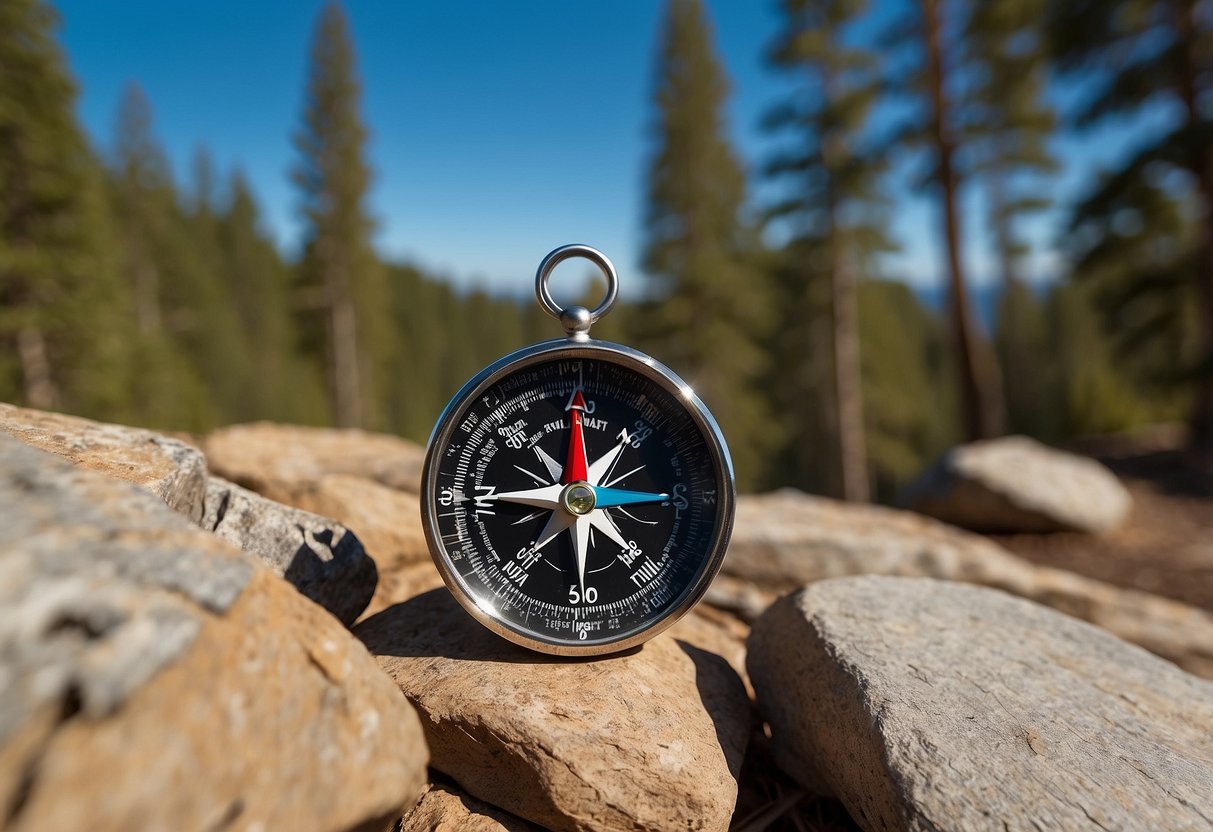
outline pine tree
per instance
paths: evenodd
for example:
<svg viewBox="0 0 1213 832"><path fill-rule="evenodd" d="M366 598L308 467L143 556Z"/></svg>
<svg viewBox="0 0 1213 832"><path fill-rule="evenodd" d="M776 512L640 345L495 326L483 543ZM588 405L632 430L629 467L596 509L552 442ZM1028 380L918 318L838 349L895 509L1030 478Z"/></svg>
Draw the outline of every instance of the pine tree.
<svg viewBox="0 0 1213 832"><path fill-rule="evenodd" d="M865 397L865 417L875 495L885 500L893 498L900 487L956 441L959 431L955 386L947 382L955 373L946 324L916 298L907 285L900 281L869 279L859 286L859 299Z"/></svg>
<svg viewBox="0 0 1213 832"><path fill-rule="evenodd" d="M793 99L778 107L767 120L770 127L793 135L796 144L776 157L768 167L791 195L771 212L789 223L795 236L786 253L782 297L789 298L782 327L783 343L777 345L781 382L776 384L782 412L799 414L802 428L813 424L802 417L818 401L829 405L816 423L826 427L827 446L837 448L837 490L845 499L867 501L870 497L863 404L857 288L861 278L873 271L873 257L893 247L882 230L887 219L880 180L885 168L862 147L878 88L875 56L861 47L845 45L844 30L866 12L866 4L855 0L783 0L784 27L770 57L776 66L796 74L799 84ZM790 460L802 487L811 482L812 470L819 466L820 445L802 430L793 431L783 466ZM813 376L822 355L830 358L828 384Z"/></svg>
<svg viewBox="0 0 1213 832"><path fill-rule="evenodd" d="M123 249L123 267L134 295L137 350L135 377L138 422L160 427L205 431L234 413L247 387L242 376L247 351L217 270L218 259L210 219L204 221L209 233L199 236L195 223L185 211L166 158L153 133L151 105L136 84L128 88L119 106L111 181L112 200Z"/></svg>
<svg viewBox="0 0 1213 832"><path fill-rule="evenodd" d="M74 115L75 89L54 36L58 16L40 0L8 0L0 5L0 398L40 408L64 409L102 418L122 418L128 413L129 297L119 277L110 240L110 227L99 170Z"/></svg>
<svg viewBox="0 0 1213 832"><path fill-rule="evenodd" d="M959 80L966 72L964 33L966 9L958 0L918 0L905 16L896 22L886 37L890 47L904 43L906 61L893 63L895 74L889 81L916 107L914 119L898 136L898 142L923 146L929 161L928 181L933 185L939 198L942 242L946 256L949 291L949 317L955 351L965 435L971 440L991 436L1001 431L1002 395L998 367L974 316L962 254L965 234L959 204L963 173L960 154L966 141L966 105Z"/></svg>
<svg viewBox="0 0 1213 832"><path fill-rule="evenodd" d="M1083 129L1109 118L1121 118L1167 101L1180 117L1177 126L1153 133L1116 171L1098 181L1074 209L1071 240L1080 272L1090 273L1095 260L1111 289L1103 294L1103 305L1111 318L1133 319L1136 343L1184 345L1171 362L1180 365L1193 399L1190 416L1195 446L1213 450L1213 122L1206 103L1213 92L1213 23L1197 0L1073 0L1050 5L1050 27L1053 46L1062 74L1087 79L1091 94L1074 116L1075 125ZM1165 205L1172 200L1155 185L1162 181L1192 204L1182 213L1201 218L1184 230L1176 223L1160 237L1142 237L1143 227L1157 227L1171 212Z"/></svg>
<svg viewBox="0 0 1213 832"><path fill-rule="evenodd" d="M656 301L643 316L636 310L636 339L691 383L720 420L736 464L739 484L745 488L757 480L761 458L773 432L754 383L764 368L765 357L758 344L768 315L762 272L755 261L756 237L740 218L745 195L745 173L725 137L722 111L729 84L714 54L709 24L698 0L670 0L663 31L657 68L655 139L657 147L648 168L643 263L652 280Z"/></svg>
<svg viewBox="0 0 1213 832"><path fill-rule="evenodd" d="M322 10L311 49L302 127L294 139L300 160L293 172L307 226L304 256L299 268L301 285L315 296L322 342L313 346L324 356L331 409L338 425L372 427L383 425L395 351L390 312L390 296L384 272L371 249L373 224L365 206L372 175L364 156L368 133L360 114L361 87L347 18L339 4L331 2Z"/></svg>
<svg viewBox="0 0 1213 832"><path fill-rule="evenodd" d="M291 298L290 270L261 226L260 211L249 183L241 172L237 171L230 176L226 204L218 216L216 229L225 291L237 313L248 344L248 373L250 384L242 406L234 418L241 420L268 419L308 424L325 424L329 418L320 368L308 362L301 354Z"/></svg>
<svg viewBox="0 0 1213 832"><path fill-rule="evenodd" d="M1048 176L1059 167L1047 144L1057 130L1057 118L1043 99L1047 54L1041 23L1045 10L1045 0L974 3L965 30L966 69L972 86L967 97L966 138L974 159L970 170L984 190L988 207L988 219L1002 284L994 346L1002 372L1007 423L1014 431L1039 434L1048 415L1040 384L1040 362L1044 360L1044 309L1024 282L1023 261L1029 250L1020 230L1020 219L1050 206Z"/></svg>

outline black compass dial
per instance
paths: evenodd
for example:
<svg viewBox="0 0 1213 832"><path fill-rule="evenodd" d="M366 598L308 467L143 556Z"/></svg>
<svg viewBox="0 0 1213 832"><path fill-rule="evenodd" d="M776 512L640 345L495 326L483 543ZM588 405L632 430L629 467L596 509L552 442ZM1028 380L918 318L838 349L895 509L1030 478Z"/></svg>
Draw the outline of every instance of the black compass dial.
<svg viewBox="0 0 1213 832"><path fill-rule="evenodd" d="M721 503L732 498L723 449L685 396L624 360L597 358L588 349L586 357L551 358L521 365L455 407L431 451L425 500L440 567L446 570L485 623L543 643L589 645L620 642L683 609L717 569L720 537L728 534Z"/></svg>

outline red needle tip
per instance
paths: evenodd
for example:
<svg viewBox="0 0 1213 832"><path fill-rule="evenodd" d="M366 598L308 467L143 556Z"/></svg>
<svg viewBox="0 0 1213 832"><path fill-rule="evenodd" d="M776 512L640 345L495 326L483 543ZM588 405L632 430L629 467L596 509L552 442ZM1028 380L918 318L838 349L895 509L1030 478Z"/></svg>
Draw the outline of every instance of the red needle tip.
<svg viewBox="0 0 1213 832"><path fill-rule="evenodd" d="M564 468L563 484L576 482L588 480L588 465L582 427L582 412L587 408L581 390L576 390L569 404L571 429L567 463Z"/></svg>

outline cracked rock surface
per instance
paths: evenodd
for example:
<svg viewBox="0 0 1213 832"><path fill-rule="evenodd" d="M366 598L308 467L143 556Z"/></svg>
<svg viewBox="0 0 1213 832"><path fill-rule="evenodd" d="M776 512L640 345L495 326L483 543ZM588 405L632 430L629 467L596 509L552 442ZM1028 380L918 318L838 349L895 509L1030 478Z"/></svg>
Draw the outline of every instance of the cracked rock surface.
<svg viewBox="0 0 1213 832"><path fill-rule="evenodd" d="M751 724L750 705L741 681L725 659L667 632L635 650L616 656L577 661L543 656L505 642L472 620L443 589L392 607L356 626L356 632L420 713L435 768L453 778L466 792L523 818L554 830L726 830L737 798L737 779Z"/></svg>
<svg viewBox="0 0 1213 832"><path fill-rule="evenodd" d="M274 572L287 580L305 596L327 609L344 624L351 625L364 610L376 589L377 579L376 566L357 537L340 523L325 517L275 502L218 477L212 476L207 479L206 510L200 522L202 527L257 558Z"/></svg>
<svg viewBox="0 0 1213 832"><path fill-rule="evenodd" d="M413 494L389 488L376 481L353 475L335 474L290 485L281 482L274 490L274 499L323 516L336 518L347 527L355 531L377 567L379 580L368 608L368 613L373 613L418 594L419 588L430 589L441 585L441 579L433 565L421 526L419 497ZM429 575L429 586L420 578Z"/></svg>
<svg viewBox="0 0 1213 832"><path fill-rule="evenodd" d="M152 495L0 435L0 830L90 829L371 828L384 826L418 795L425 780L426 751L417 717L359 643L335 620L278 577L180 516Z"/></svg>
<svg viewBox="0 0 1213 832"><path fill-rule="evenodd" d="M993 590L924 579L861 577L819 582L779 601L756 622L748 646L748 666L761 709L770 725L776 761L806 787L835 793L864 829L1208 829L1213 820L1213 685L1086 623Z"/></svg>
<svg viewBox="0 0 1213 832"><path fill-rule="evenodd" d="M207 468L205 459L199 450L181 441L145 429L95 422L84 418L23 408L0 402L0 430L35 448L52 453L80 466L138 485L153 493L175 510L196 522L202 519L206 493Z"/></svg>

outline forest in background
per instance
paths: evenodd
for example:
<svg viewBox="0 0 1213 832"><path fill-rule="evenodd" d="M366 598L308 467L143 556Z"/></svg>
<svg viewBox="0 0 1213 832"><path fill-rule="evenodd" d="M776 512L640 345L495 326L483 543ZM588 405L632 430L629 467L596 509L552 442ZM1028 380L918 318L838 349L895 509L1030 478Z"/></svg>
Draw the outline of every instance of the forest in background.
<svg viewBox="0 0 1213 832"><path fill-rule="evenodd" d="M913 0L892 27L865 40L854 35L870 8L859 0L780 0L783 30L766 55L773 73L795 79L794 92L773 106L764 124L781 148L769 158L741 160L727 139L728 78L714 51L711 24L699 0L670 0L655 56L652 145L642 217L649 299L616 310L593 334L644 348L692 382L723 424L744 489L790 486L860 500L886 497L945 448L962 440L1019 431L1052 442L1163 421L1187 421L1195 447L1213 442L1213 129L1207 116L1213 88L1213 21L1208 6L1193 0ZM327 5L317 21L294 139L297 160L291 176L308 229L301 255L285 259L264 228L255 194L239 170L219 172L200 149L188 182L176 182L155 133L153 107L136 85L129 87L104 153L94 147L77 122L75 85L56 37L57 15L43 0L6 0L0 6L0 400L163 429L197 431L253 419L382 429L423 442L448 397L473 373L502 354L559 332L532 300L460 291L408 264L385 261L375 250L367 197L371 184L354 41L340 4ZM1041 293L1030 288L1023 220L1049 207L1059 163L1049 141L1161 101L1174 102L1175 125L1142 139L1121 166L1095 176L1056 231L1067 274ZM936 204L950 302L939 313L881 270L880 254L898 246L888 235L892 171L909 164ZM986 224L1002 282L992 332L981 327L959 252L977 224ZM1053 112L1044 95L1050 81L1081 76L1090 92L1069 112ZM958 193L981 188L988 216L961 215ZM892 126L872 114L890 105L905 116ZM757 184L777 197L755 206Z"/></svg>

